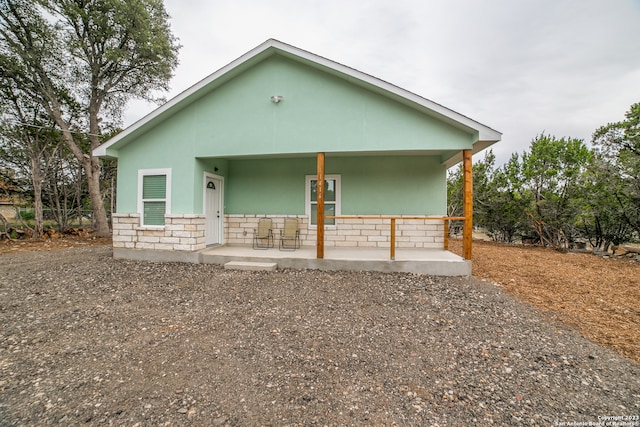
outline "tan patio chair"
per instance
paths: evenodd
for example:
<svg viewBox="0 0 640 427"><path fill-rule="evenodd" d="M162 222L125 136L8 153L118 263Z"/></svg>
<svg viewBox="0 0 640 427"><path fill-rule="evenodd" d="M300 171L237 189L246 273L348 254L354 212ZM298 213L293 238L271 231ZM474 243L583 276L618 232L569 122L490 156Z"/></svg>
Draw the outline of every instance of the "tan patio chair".
<svg viewBox="0 0 640 427"><path fill-rule="evenodd" d="M274 237L272 229L272 218L261 218L258 223L258 228L254 230L253 245L253 249L266 249L274 247Z"/></svg>
<svg viewBox="0 0 640 427"><path fill-rule="evenodd" d="M284 229L280 231L280 239L279 250L294 250L300 247L300 238L298 224L298 220L294 218L295 219L285 219L284 224Z"/></svg>

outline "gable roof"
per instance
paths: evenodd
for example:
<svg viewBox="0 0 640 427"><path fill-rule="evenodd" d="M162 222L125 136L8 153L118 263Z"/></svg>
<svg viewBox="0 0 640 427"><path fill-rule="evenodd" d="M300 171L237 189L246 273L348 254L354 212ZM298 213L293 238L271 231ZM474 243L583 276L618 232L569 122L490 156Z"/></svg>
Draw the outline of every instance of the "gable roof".
<svg viewBox="0 0 640 427"><path fill-rule="evenodd" d="M478 134L478 141L473 144L473 153L478 152L493 144L501 139L501 133L491 128L443 106L399 87L360 71L274 39L269 39L263 43L184 91L130 126L94 150L94 155L99 156L116 155L117 147L128 143L160 122L256 64L276 54L286 57L340 77L352 83L366 88L402 103L453 126ZM452 157L444 162L448 167L462 160L461 155Z"/></svg>

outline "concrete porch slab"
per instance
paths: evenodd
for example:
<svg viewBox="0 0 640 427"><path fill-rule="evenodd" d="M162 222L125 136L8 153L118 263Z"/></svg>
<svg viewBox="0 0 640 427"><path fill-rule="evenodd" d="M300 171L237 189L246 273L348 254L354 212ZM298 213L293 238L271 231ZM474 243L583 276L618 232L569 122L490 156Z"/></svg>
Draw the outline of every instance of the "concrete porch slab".
<svg viewBox="0 0 640 427"><path fill-rule="evenodd" d="M231 261L224 264L224 268L227 269L243 270L252 271L274 271L277 267L277 263L253 262Z"/></svg>
<svg viewBox="0 0 640 427"><path fill-rule="evenodd" d="M472 262L445 250L429 249L397 249L395 260L389 260L389 248L325 248L325 255L323 259L316 259L316 247L303 247L294 251L281 251L276 248L264 250L255 250L248 246L214 246L196 252L114 248L114 258L158 262L183 262L216 264L223 266L228 262L262 263L277 264L277 268L361 271L400 272L442 276L471 276Z"/></svg>
<svg viewBox="0 0 640 427"><path fill-rule="evenodd" d="M379 248L325 248L325 255L323 259L316 259L316 247L305 247L292 251L281 251L276 248L265 250L255 250L250 247L240 246L216 246L200 251L200 262L223 265L229 262L274 263L280 268L360 271L401 272L443 276L469 276L471 272L471 262L448 251L432 249L397 249L395 260L389 260L389 249Z"/></svg>

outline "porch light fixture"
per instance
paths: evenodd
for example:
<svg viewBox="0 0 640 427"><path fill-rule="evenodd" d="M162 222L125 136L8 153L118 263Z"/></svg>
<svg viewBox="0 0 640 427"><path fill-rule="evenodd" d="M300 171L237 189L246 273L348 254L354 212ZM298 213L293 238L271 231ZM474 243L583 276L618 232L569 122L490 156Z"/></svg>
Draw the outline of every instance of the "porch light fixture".
<svg viewBox="0 0 640 427"><path fill-rule="evenodd" d="M277 104L283 100L283 96L279 95L274 95L270 97L270 99L273 103Z"/></svg>

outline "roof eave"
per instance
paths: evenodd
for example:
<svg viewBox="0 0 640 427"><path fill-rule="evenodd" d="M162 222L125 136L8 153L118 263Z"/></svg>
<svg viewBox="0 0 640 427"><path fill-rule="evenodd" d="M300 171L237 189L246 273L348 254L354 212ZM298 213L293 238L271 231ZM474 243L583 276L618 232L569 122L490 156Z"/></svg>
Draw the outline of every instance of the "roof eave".
<svg viewBox="0 0 640 427"><path fill-rule="evenodd" d="M472 147L472 154L478 153L486 149L501 140L501 134L497 131L497 138L492 139L488 140L479 140L474 143ZM442 163L448 169L454 166L459 163L463 161L463 155L462 150L459 151L451 157L443 161Z"/></svg>

